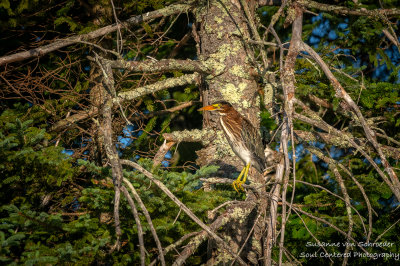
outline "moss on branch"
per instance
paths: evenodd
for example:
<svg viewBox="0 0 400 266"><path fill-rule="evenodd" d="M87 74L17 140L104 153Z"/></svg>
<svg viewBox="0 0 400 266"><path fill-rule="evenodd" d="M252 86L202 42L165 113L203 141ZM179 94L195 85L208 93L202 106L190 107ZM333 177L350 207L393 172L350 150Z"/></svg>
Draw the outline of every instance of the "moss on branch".
<svg viewBox="0 0 400 266"><path fill-rule="evenodd" d="M150 94L161 90L179 86L184 86L190 84L195 84L199 82L200 78L200 74L194 73L196 74L189 74L178 77L171 78L164 80L148 85L134 89L134 90L122 92L117 95L119 96L112 101L116 102L128 100L132 100L148 94Z"/></svg>

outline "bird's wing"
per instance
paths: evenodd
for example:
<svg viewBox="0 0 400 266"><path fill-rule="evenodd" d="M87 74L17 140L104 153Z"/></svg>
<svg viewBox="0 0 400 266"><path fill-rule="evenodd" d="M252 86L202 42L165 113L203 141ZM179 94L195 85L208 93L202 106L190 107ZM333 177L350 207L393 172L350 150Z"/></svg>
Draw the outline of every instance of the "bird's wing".
<svg viewBox="0 0 400 266"><path fill-rule="evenodd" d="M264 149L262 141L258 130L245 118L243 118L243 128L247 129L246 130L242 130L242 136L244 143L249 150L253 152L252 156L254 161L252 164L255 166L258 171L263 172L263 171L266 167L266 162L264 154Z"/></svg>

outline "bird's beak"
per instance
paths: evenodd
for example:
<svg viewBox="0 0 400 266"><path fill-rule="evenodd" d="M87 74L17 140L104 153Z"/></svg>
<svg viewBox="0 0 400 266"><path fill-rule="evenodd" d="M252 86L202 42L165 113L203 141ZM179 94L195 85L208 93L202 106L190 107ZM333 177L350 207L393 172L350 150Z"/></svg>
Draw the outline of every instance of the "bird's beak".
<svg viewBox="0 0 400 266"><path fill-rule="evenodd" d="M208 105L210 106L205 106L197 110L200 111L211 111L216 110L216 107L212 105Z"/></svg>

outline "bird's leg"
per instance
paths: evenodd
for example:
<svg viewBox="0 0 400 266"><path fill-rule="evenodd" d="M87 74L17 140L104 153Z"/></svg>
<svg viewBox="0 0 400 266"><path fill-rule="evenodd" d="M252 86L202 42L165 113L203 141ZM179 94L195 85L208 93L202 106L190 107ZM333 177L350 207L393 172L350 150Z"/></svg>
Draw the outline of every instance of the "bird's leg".
<svg viewBox="0 0 400 266"><path fill-rule="evenodd" d="M246 168L246 165L242 170L238 177L232 184L234 188L237 192L239 192L238 189L239 188L241 187L240 182L241 182L241 178L245 172Z"/></svg>
<svg viewBox="0 0 400 266"><path fill-rule="evenodd" d="M232 185L233 185L234 189L238 192L239 192L238 189L244 190L242 186L246 181L247 180L248 172L250 167L250 163L248 163L243 169L240 174L238 178L234 181ZM243 175L243 179L241 179L242 177Z"/></svg>
<svg viewBox="0 0 400 266"><path fill-rule="evenodd" d="M239 185L240 185L240 188L244 191L243 187L241 186L246 182L250 166L250 164L249 162L246 166L245 174L244 175L242 180Z"/></svg>

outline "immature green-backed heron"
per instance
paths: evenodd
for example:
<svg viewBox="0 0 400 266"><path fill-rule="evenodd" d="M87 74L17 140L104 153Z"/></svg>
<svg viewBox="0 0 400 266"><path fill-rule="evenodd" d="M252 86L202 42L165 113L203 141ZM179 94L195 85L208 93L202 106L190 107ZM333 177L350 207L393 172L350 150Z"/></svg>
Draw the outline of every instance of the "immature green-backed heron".
<svg viewBox="0 0 400 266"><path fill-rule="evenodd" d="M243 161L245 165L237 179L232 184L236 191L243 190L242 186L246 181L250 166L253 166L258 172L263 173L266 168L266 163L262 141L258 130L244 117L234 109L230 103L223 101L218 101L211 105L200 108L199 111L216 111L219 115L219 121L227 140L235 154Z"/></svg>

